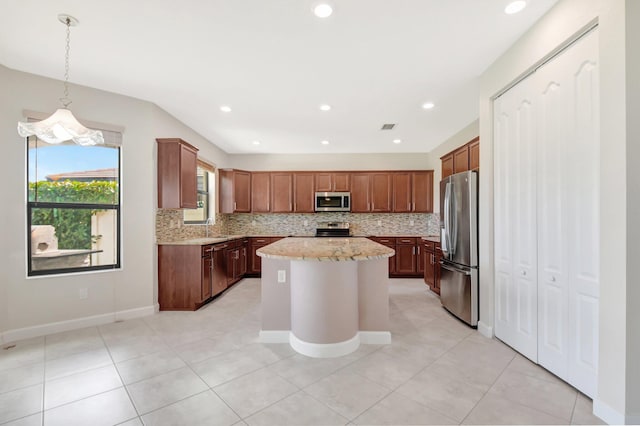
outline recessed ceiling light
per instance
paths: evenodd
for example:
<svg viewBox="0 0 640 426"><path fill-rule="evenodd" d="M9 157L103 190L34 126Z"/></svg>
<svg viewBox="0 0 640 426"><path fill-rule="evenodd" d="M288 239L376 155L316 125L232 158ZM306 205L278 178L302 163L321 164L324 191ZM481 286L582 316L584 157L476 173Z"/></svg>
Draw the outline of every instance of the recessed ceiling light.
<svg viewBox="0 0 640 426"><path fill-rule="evenodd" d="M251 143L254 145L260 145L260 141L256 140L255 140Z"/></svg>
<svg viewBox="0 0 640 426"><path fill-rule="evenodd" d="M527 4L525 0L518 0L510 2L505 8L504 11L507 14L513 14L517 13L521 11L525 8Z"/></svg>
<svg viewBox="0 0 640 426"><path fill-rule="evenodd" d="M434 108L435 104L431 102L427 102L422 105L423 110L424 109L430 109Z"/></svg>
<svg viewBox="0 0 640 426"><path fill-rule="evenodd" d="M329 143L329 141L325 140L321 141L321 144L326 145L330 144Z"/></svg>
<svg viewBox="0 0 640 426"><path fill-rule="evenodd" d="M331 110L331 106L327 104L323 104L319 106L319 109L322 111L327 111Z"/></svg>
<svg viewBox="0 0 640 426"><path fill-rule="evenodd" d="M231 108L229 106L225 105L224 105L220 107L220 110L223 112L231 112Z"/></svg>
<svg viewBox="0 0 640 426"><path fill-rule="evenodd" d="M320 18L325 18L329 17L332 13L333 12L333 8L328 4L324 3L321 3L314 6L313 11L316 16Z"/></svg>
<svg viewBox="0 0 640 426"><path fill-rule="evenodd" d="M403 141L400 139L394 139L393 142L395 144L399 144Z"/></svg>

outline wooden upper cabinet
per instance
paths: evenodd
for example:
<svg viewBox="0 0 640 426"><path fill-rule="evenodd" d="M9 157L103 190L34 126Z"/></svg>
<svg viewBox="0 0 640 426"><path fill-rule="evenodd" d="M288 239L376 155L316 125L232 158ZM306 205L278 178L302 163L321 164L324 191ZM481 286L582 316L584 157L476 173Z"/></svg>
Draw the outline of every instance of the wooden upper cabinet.
<svg viewBox="0 0 640 426"><path fill-rule="evenodd" d="M464 145L449 153L442 157L442 179L452 174L463 172L469 170L479 170L479 137L476 137Z"/></svg>
<svg viewBox="0 0 640 426"><path fill-rule="evenodd" d="M454 158L452 153L451 153L441 158L442 164L442 178L446 178L448 176L452 175L454 170Z"/></svg>
<svg viewBox="0 0 640 426"><path fill-rule="evenodd" d="M247 213L251 211L251 173L245 171L230 169L221 169L219 172L220 187L219 201L221 213L233 213L238 212L243 213Z"/></svg>
<svg viewBox="0 0 640 426"><path fill-rule="evenodd" d="M370 174L371 178L371 212L390 212L392 209L392 177L391 173L385 172L380 173L378 172L374 172Z"/></svg>
<svg viewBox="0 0 640 426"><path fill-rule="evenodd" d="M324 172L324 173L315 173L315 191L322 192L346 192L350 191L350 174L347 172Z"/></svg>
<svg viewBox="0 0 640 426"><path fill-rule="evenodd" d="M412 210L413 199L412 194L412 173L408 172L398 172L393 174L393 212L411 212Z"/></svg>
<svg viewBox="0 0 640 426"><path fill-rule="evenodd" d="M469 143L469 170L479 170L480 160L479 155L480 157L479 146L479 138L475 138L472 142Z"/></svg>
<svg viewBox="0 0 640 426"><path fill-rule="evenodd" d="M293 186L294 184L294 212L307 213L313 213L315 210L315 193L314 189L315 185L315 175L312 173L294 173L293 177L294 179Z"/></svg>
<svg viewBox="0 0 640 426"><path fill-rule="evenodd" d="M293 212L293 174L289 172L278 172L276 173L271 173L271 212L278 213Z"/></svg>
<svg viewBox="0 0 640 426"><path fill-rule="evenodd" d="M370 177L370 173L353 173L351 176L351 212L371 212Z"/></svg>
<svg viewBox="0 0 640 426"><path fill-rule="evenodd" d="M454 173L463 172L469 170L469 149L468 144L456 150L453 154L454 158Z"/></svg>
<svg viewBox="0 0 640 426"><path fill-rule="evenodd" d="M157 168L158 208L197 208L197 155L198 149L181 139L177 138L157 138Z"/></svg>
<svg viewBox="0 0 640 426"><path fill-rule="evenodd" d="M411 175L412 181L411 196L413 205L412 206L412 212L421 213L433 213L433 193L434 189L433 174L433 170L427 171L412 172Z"/></svg>
<svg viewBox="0 0 640 426"><path fill-rule="evenodd" d="M270 200L271 177L269 172L253 172L251 175L251 211L257 213L266 212L270 212Z"/></svg>

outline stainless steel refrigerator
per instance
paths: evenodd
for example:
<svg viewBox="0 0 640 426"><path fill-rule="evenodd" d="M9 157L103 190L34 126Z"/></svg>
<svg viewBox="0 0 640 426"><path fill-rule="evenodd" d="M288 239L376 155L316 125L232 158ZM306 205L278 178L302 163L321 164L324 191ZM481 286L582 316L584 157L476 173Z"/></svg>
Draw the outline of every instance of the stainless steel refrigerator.
<svg viewBox="0 0 640 426"><path fill-rule="evenodd" d="M467 171L448 176L440 182L440 202L441 246L443 257L440 263L440 295L442 305L450 312L473 327L477 327L479 315L478 235L478 174L474 171Z"/></svg>

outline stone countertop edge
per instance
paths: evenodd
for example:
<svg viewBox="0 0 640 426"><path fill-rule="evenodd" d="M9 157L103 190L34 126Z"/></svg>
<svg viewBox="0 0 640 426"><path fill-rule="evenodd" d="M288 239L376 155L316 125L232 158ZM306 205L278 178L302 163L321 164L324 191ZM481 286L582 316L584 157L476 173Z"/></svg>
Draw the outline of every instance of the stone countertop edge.
<svg viewBox="0 0 640 426"><path fill-rule="evenodd" d="M395 255L394 250L376 242L363 238L318 238L314 237L306 238L294 238L283 239L257 250L256 254L262 258L286 260L321 261L358 261L384 259Z"/></svg>
<svg viewBox="0 0 640 426"><path fill-rule="evenodd" d="M157 241L155 245L197 245L202 246L206 245L223 243L229 241L245 238L267 238L271 237L280 238L315 238L315 235L272 235L230 235L223 237L204 237L181 240L169 241ZM425 240L436 242L440 242L440 238L436 236L406 235L379 235L382 237L393 237L397 238L404 237L421 238ZM378 235L369 235L365 236L354 236L348 238L361 238L378 237Z"/></svg>

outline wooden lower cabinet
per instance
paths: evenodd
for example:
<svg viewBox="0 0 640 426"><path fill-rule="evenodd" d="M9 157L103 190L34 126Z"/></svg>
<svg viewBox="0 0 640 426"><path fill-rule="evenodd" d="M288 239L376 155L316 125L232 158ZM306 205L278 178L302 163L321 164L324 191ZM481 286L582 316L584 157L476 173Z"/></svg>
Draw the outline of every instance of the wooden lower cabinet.
<svg viewBox="0 0 640 426"><path fill-rule="evenodd" d="M396 241L395 237L370 237L369 239L379 243L395 250L396 250ZM395 255L389 258L389 275L391 276L395 274L396 268L396 262L397 250Z"/></svg>
<svg viewBox="0 0 640 426"><path fill-rule="evenodd" d="M414 237L386 237L384 236L378 237L377 236L368 238L395 250L395 255L389 258L389 277L422 277L424 273L423 270L423 261L425 254L422 246L421 239Z"/></svg>
<svg viewBox="0 0 640 426"><path fill-rule="evenodd" d="M430 241L424 241L423 246L425 256L423 257L424 265L424 281L435 294L440 294L440 261L442 257L439 243Z"/></svg>
<svg viewBox="0 0 640 426"><path fill-rule="evenodd" d="M248 242L247 263L247 275L258 277L261 275L261 258L255 252L260 248L279 240L284 237L251 237Z"/></svg>

